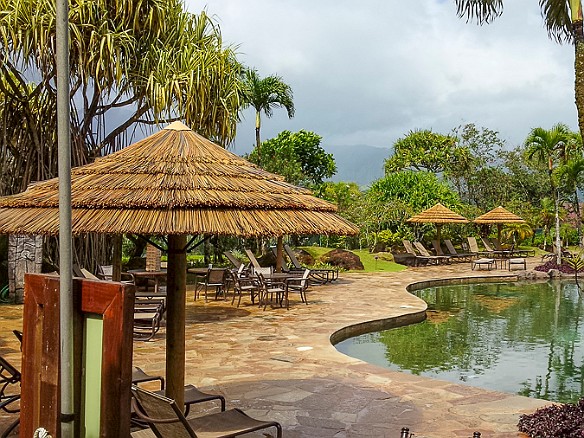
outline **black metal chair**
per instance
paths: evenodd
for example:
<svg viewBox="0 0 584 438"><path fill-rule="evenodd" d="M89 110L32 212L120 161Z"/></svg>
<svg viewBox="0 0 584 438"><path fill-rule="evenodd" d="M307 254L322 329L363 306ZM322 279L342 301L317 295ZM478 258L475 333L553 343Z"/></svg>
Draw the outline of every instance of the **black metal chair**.
<svg viewBox="0 0 584 438"><path fill-rule="evenodd" d="M7 413L20 413L20 407L18 403L21 397L20 392L21 375L20 372L5 359L0 356L0 408ZM20 422L20 417L18 417L9 425L7 429L3 431L1 437L4 438L10 434Z"/></svg>

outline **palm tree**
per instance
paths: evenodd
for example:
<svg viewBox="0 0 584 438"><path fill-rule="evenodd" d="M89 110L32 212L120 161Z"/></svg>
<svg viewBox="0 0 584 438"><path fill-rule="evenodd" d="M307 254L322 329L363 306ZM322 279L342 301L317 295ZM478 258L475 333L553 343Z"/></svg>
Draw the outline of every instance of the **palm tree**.
<svg viewBox="0 0 584 438"><path fill-rule="evenodd" d="M550 234L551 226L552 228L555 218L555 205L552 199L546 197L541 200L541 209L538 215L538 221L543 225L544 231L544 240L543 249L547 251L547 240ZM551 244L551 238L550 241Z"/></svg>
<svg viewBox="0 0 584 438"><path fill-rule="evenodd" d="M557 169L557 173L558 179L564 183L572 193L573 199L573 206L576 214L578 237L579 244L582 245L582 221L579 203L578 187L582 181L584 176L584 158L580 156L580 158L568 160L567 162Z"/></svg>
<svg viewBox="0 0 584 438"><path fill-rule="evenodd" d="M293 117L295 111L293 101L293 95L291 87L283 82L282 78L276 75L269 76L262 79L255 69L248 69L245 73L243 84L243 103L244 107L252 106L256 112L255 135L256 133L256 146L259 152L260 145L261 113L263 112L268 118L272 117L274 108L283 106L286 110L289 118Z"/></svg>
<svg viewBox="0 0 584 438"><path fill-rule="evenodd" d="M532 129L525 142L527 156L530 160L535 158L539 163L546 163L549 177L551 190L555 209L555 236L557 256L557 263L561 265L561 248L559 218L559 197L558 188L553 174L555 162L561 157L565 157L566 144L571 140L571 134L569 129L566 125L558 123L549 130L539 127Z"/></svg>
<svg viewBox="0 0 584 438"><path fill-rule="evenodd" d="M559 43L570 43L574 45L575 53L575 98L578 115L579 132L584 136L584 39L582 5L582 0L539 0L541 10L549 37ZM487 24L503 13L503 0L455 0L458 17L466 17L467 21L475 18L478 24Z"/></svg>

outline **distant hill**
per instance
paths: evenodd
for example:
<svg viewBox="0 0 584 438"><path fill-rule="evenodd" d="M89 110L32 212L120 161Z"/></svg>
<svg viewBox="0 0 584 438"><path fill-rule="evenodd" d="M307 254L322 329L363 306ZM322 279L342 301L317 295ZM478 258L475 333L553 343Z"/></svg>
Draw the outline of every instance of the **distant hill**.
<svg viewBox="0 0 584 438"><path fill-rule="evenodd" d="M361 186L368 186L375 180L384 176L384 160L389 157L390 149L364 145L344 146L334 146L324 145L323 147L327 153L332 153L336 162L337 172L331 180L335 182L345 181L346 182L354 182Z"/></svg>

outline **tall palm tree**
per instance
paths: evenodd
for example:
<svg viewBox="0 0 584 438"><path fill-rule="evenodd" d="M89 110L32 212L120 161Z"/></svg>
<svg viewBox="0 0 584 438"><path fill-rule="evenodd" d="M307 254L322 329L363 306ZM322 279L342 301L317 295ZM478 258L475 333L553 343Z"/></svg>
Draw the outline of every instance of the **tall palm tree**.
<svg viewBox="0 0 584 438"><path fill-rule="evenodd" d="M546 163L550 181L550 185L555 207L555 235L557 263L561 264L561 247L559 223L559 197L558 188L553 174L555 162L561 157L565 157L566 144L571 140L571 134L569 129L566 125L558 123L549 130L539 127L532 129L525 142L527 149L527 158L534 159L541 163Z"/></svg>
<svg viewBox="0 0 584 438"><path fill-rule="evenodd" d="M558 179L564 183L572 193L573 199L573 206L576 213L578 240L579 245L582 245L582 232L581 234L582 222L581 214L579 202L578 188L584 177L584 157L568 160L567 162L557 169L557 173Z"/></svg>
<svg viewBox="0 0 584 438"><path fill-rule="evenodd" d="M582 4L582 0L539 0L542 15L550 38L560 43L570 43L574 45L575 53L575 98L578 115L579 132L584 136L584 38ZM479 24L489 23L503 13L503 0L455 0L458 17L466 17L467 21L475 18Z"/></svg>
<svg viewBox="0 0 584 438"><path fill-rule="evenodd" d="M255 136L256 134L256 146L259 150L260 145L261 113L264 113L268 118L272 117L274 108L279 107L285 108L289 118L293 118L295 110L293 100L293 93L291 87L283 82L282 78L276 75L269 76L262 79L254 68L246 70L243 82L243 103L244 107L252 106L256 111Z"/></svg>

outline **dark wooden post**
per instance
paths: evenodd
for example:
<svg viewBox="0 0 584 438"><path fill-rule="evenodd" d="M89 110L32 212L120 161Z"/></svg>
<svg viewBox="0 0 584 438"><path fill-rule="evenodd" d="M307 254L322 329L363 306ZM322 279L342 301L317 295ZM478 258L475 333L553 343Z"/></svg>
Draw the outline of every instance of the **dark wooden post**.
<svg viewBox="0 0 584 438"><path fill-rule="evenodd" d="M112 281L121 281L121 271L122 249L122 234L117 234L113 236L113 243L112 266Z"/></svg>
<svg viewBox="0 0 584 438"><path fill-rule="evenodd" d="M167 382L166 395L175 400L178 406L182 406L184 402L185 360L185 316L186 294L186 246L187 242L186 235L168 235L168 244L167 285L167 323L166 330L167 334L166 351L166 376Z"/></svg>
<svg viewBox="0 0 584 438"><path fill-rule="evenodd" d="M276 272L282 272L283 251L283 236L278 236L277 240L276 261Z"/></svg>

